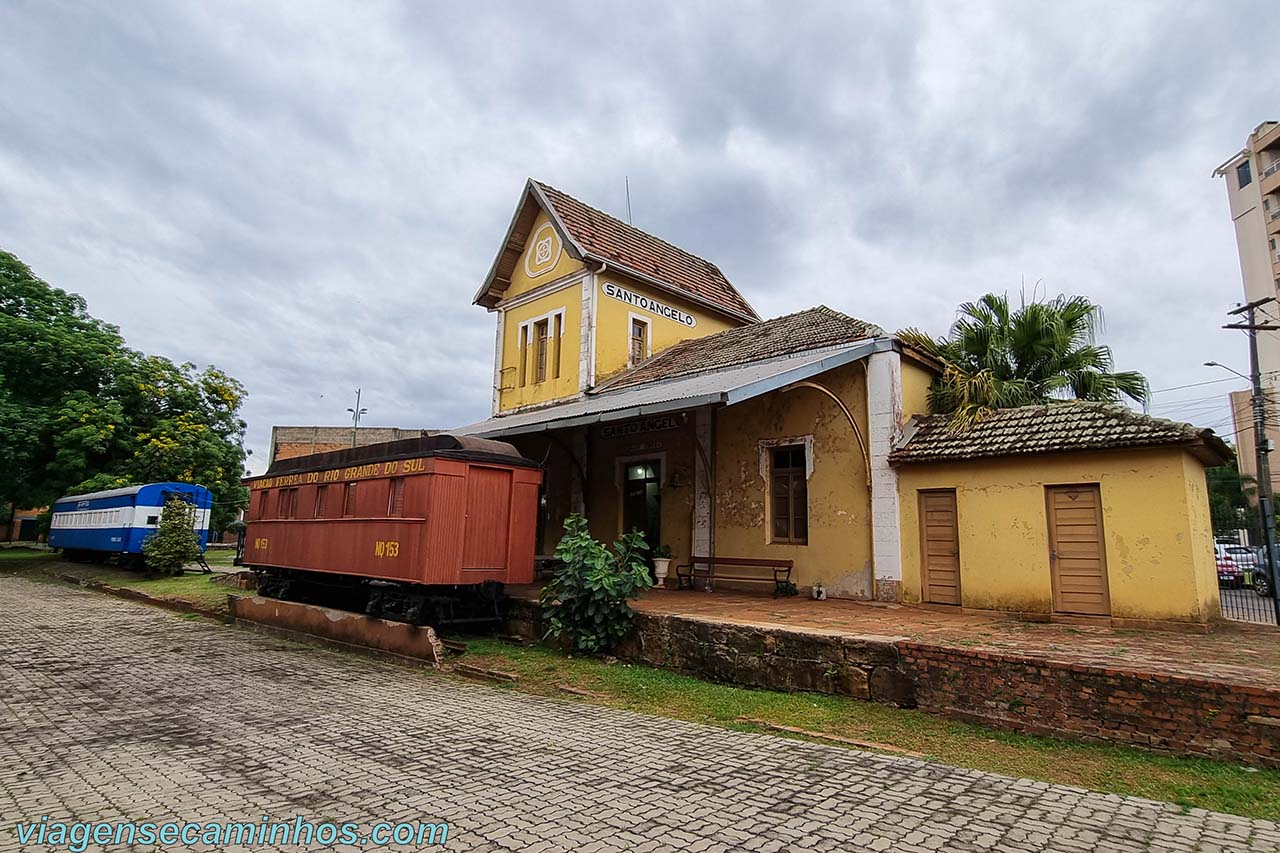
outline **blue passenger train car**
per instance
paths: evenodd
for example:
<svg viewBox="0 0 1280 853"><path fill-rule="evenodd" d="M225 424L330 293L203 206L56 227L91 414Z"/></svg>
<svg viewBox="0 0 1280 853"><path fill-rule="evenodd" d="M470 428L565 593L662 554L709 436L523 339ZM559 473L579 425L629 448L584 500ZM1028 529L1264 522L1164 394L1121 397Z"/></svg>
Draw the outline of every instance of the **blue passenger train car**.
<svg viewBox="0 0 1280 853"><path fill-rule="evenodd" d="M69 558L103 558L113 555L140 555L143 542L157 527L164 504L171 497L176 496L196 506L194 530L202 553L207 545L212 493L203 486L172 482L161 482L60 498L53 506L48 542L51 547L60 548Z"/></svg>

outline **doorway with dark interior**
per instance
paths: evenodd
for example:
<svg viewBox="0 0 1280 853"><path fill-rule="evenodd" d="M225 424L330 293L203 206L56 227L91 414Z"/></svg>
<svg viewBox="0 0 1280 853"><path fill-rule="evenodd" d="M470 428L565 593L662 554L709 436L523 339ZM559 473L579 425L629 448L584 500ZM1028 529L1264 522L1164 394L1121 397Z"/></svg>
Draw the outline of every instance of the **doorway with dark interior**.
<svg viewBox="0 0 1280 853"><path fill-rule="evenodd" d="M622 525L623 532L638 530L643 533L649 548L645 561L652 567L653 550L661 545L661 461L656 459L626 462L624 471Z"/></svg>

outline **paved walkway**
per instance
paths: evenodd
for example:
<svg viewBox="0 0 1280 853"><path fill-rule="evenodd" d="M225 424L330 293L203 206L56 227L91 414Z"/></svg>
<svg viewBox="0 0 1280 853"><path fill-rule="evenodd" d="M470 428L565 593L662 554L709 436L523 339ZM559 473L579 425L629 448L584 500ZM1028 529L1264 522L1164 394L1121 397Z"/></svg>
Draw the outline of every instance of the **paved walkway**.
<svg viewBox="0 0 1280 853"><path fill-rule="evenodd" d="M19 850L12 829L16 819L260 820L263 815L362 822L421 820L450 822L447 850L594 851L896 851L1280 851L1280 825L1209 813L911 760L661 719L475 685L368 659L331 653L82 591L0 576L0 793L0 850Z"/></svg>

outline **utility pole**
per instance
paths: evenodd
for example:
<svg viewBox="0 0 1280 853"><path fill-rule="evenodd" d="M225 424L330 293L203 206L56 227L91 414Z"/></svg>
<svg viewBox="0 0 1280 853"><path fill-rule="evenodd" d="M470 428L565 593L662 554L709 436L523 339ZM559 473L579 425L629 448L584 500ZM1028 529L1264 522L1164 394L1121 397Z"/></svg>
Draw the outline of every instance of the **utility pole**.
<svg viewBox="0 0 1280 853"><path fill-rule="evenodd" d="M353 422L353 428L351 442L351 448L357 447L357 436L360 420L362 415L368 412L367 408L362 408L360 404L361 396L361 389L357 387L356 396L355 408L347 408L347 411L352 414Z"/></svg>
<svg viewBox="0 0 1280 853"><path fill-rule="evenodd" d="M1248 333L1250 345L1250 379L1252 387L1252 414L1259 496L1266 553L1269 588L1278 624L1280 624L1280 596L1277 589L1278 569L1275 508L1269 461L1270 447L1265 428L1266 422L1265 400L1260 374L1257 339L1258 331L1280 331L1280 325L1256 323L1256 312L1260 306L1277 301L1274 297L1266 297L1248 303L1230 312L1233 317L1244 313L1247 322L1228 324L1223 328L1243 330Z"/></svg>

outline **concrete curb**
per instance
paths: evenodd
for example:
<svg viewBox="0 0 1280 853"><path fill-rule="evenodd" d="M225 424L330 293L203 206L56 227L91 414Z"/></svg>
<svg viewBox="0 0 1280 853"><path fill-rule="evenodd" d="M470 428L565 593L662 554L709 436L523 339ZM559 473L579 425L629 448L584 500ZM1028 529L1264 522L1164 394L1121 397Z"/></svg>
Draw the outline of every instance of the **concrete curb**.
<svg viewBox="0 0 1280 853"><path fill-rule="evenodd" d="M227 623L232 622L228 612L218 611L182 600L161 598L130 588L114 586L101 581L82 578L69 574L60 574L56 577L62 581L110 595L118 598L140 602L175 612L195 614Z"/></svg>
<svg viewBox="0 0 1280 853"><path fill-rule="evenodd" d="M404 658L427 661L439 666L445 661L445 649L432 627L414 625L317 605L262 597L229 594L228 607L232 618L238 622L248 622L282 629L355 648L366 648Z"/></svg>

